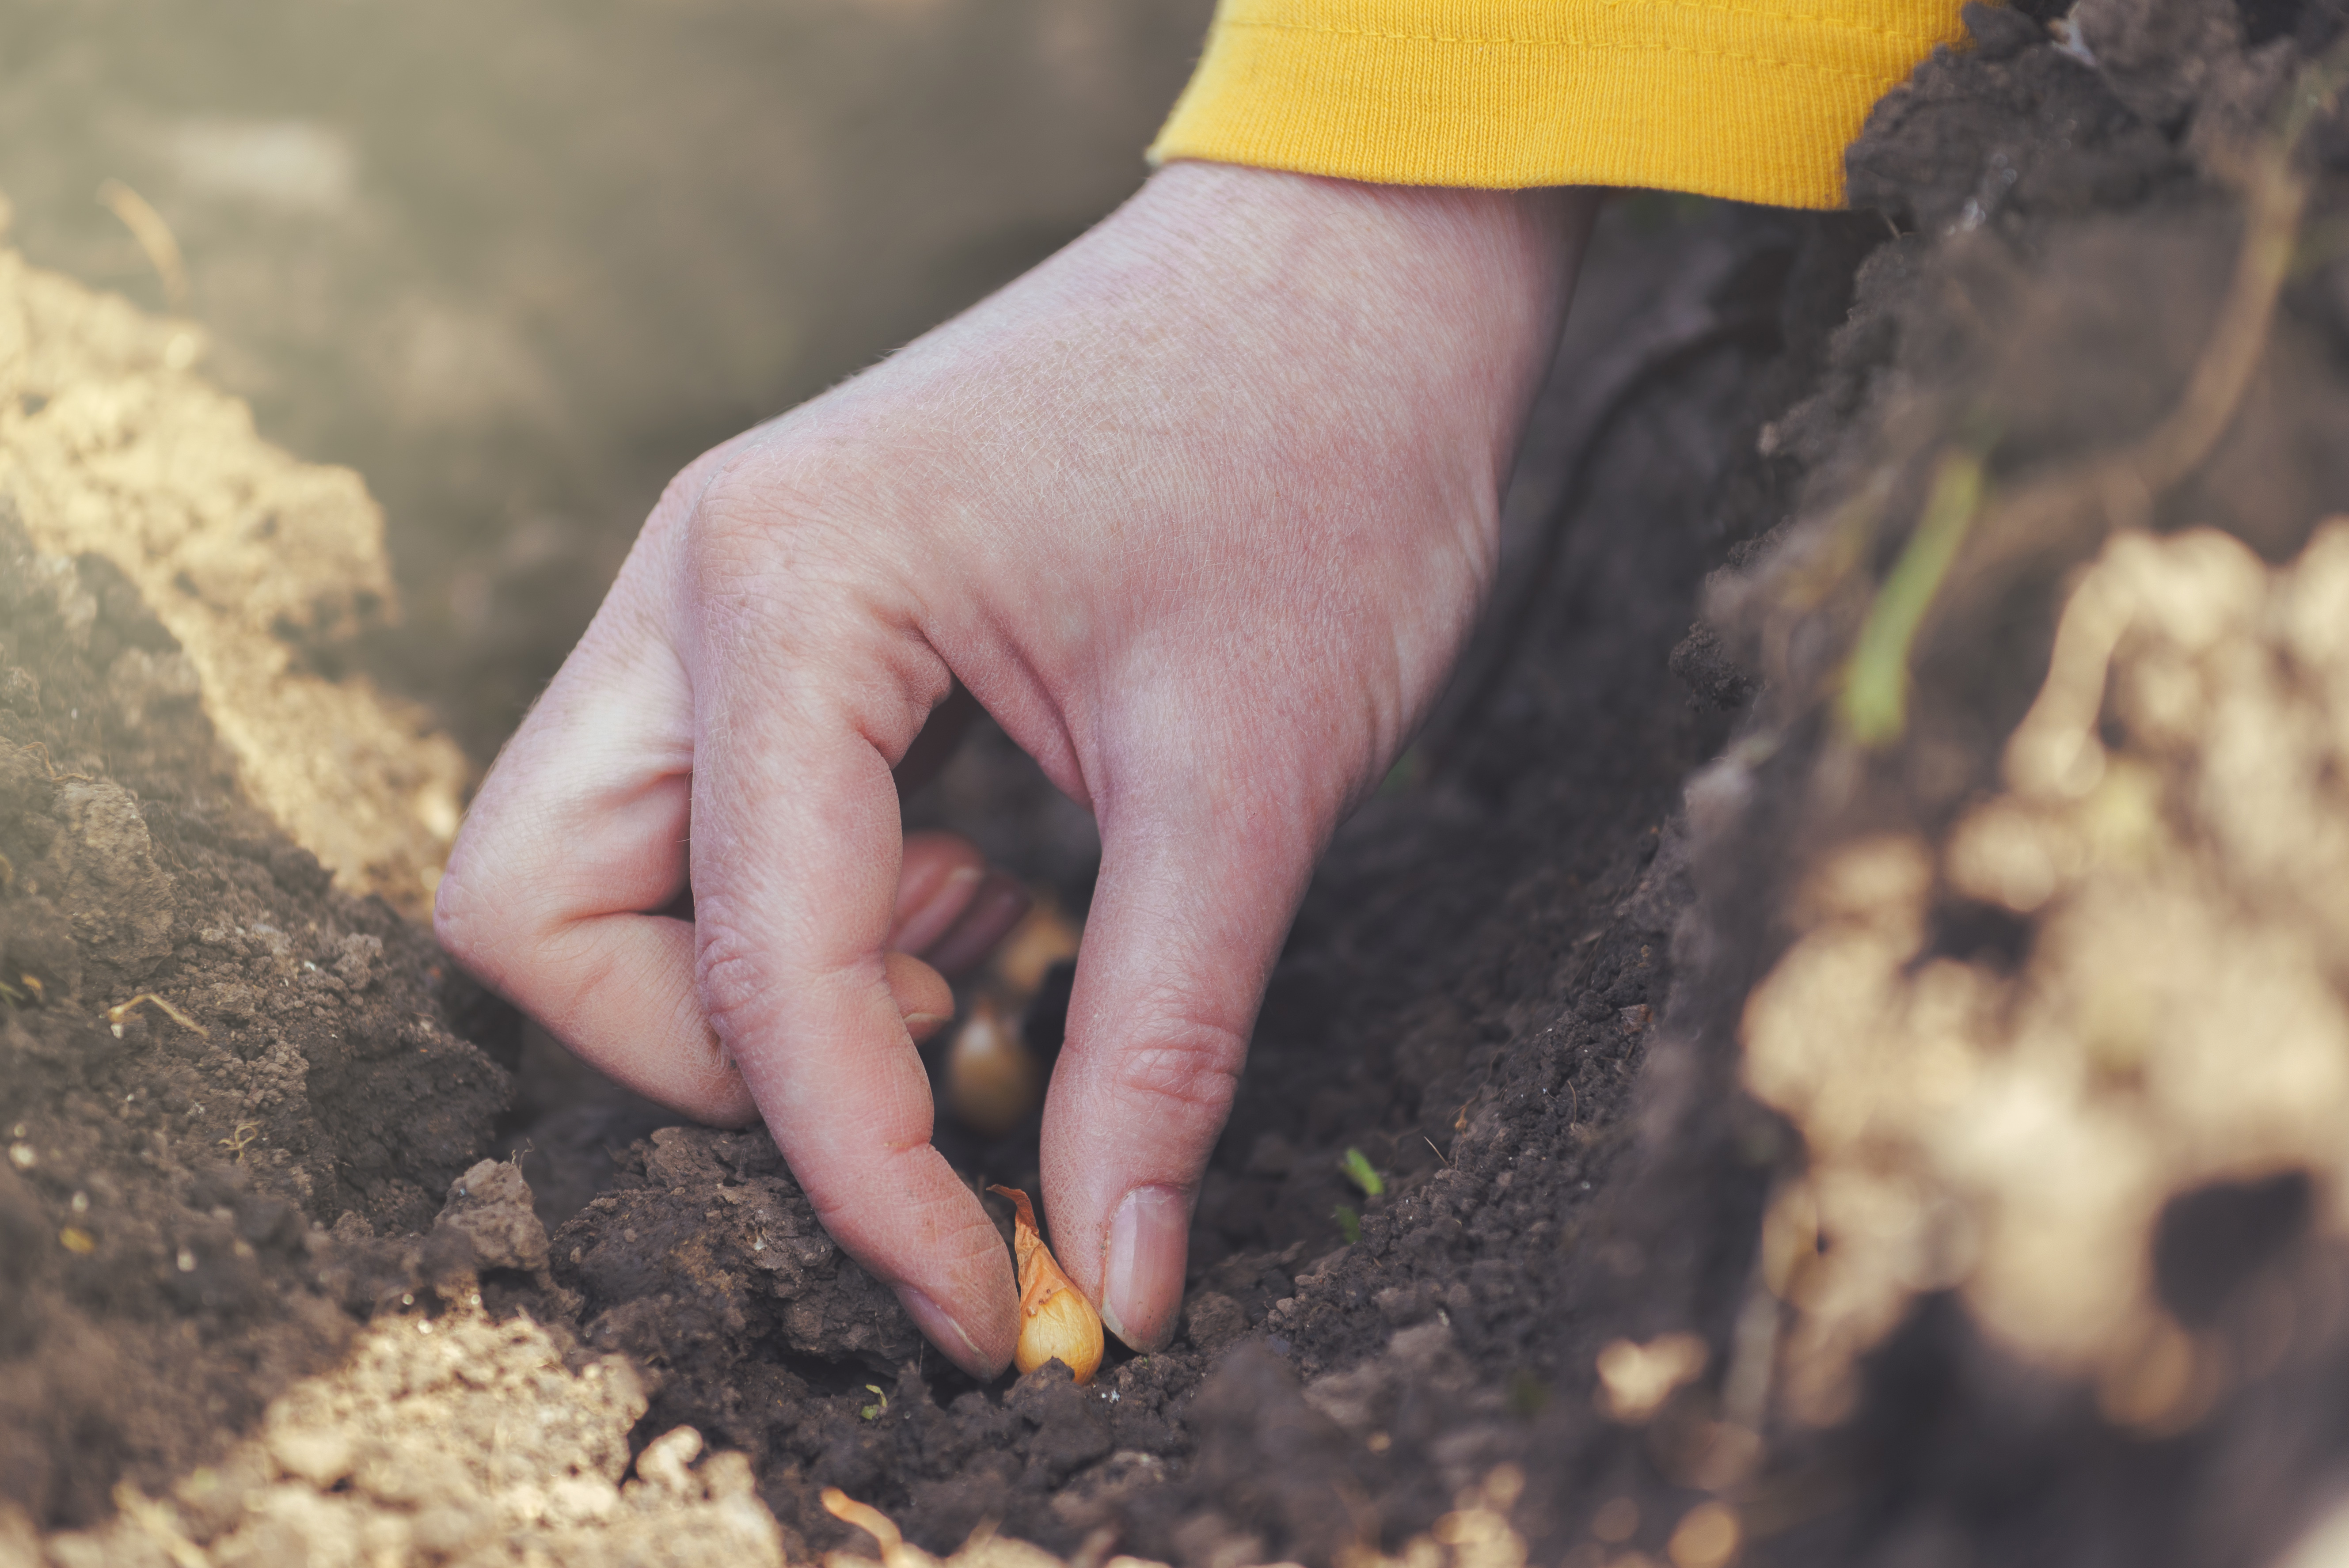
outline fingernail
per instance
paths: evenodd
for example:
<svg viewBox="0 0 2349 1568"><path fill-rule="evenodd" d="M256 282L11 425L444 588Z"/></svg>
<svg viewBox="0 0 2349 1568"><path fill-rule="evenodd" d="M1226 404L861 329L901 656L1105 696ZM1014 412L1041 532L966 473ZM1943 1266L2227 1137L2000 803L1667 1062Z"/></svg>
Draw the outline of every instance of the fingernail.
<svg viewBox="0 0 2349 1568"><path fill-rule="evenodd" d="M1131 1348L1146 1352L1161 1348L1169 1338L1181 1297L1186 1256L1189 1203L1179 1192L1164 1186L1147 1186L1130 1191L1112 1217L1104 1261L1102 1312L1105 1326Z"/></svg>
<svg viewBox="0 0 2349 1568"><path fill-rule="evenodd" d="M1025 914L1032 901L1016 880L990 873L955 924L936 939L933 949L925 955L942 974L953 975L970 967L988 955Z"/></svg>
<svg viewBox="0 0 2349 1568"><path fill-rule="evenodd" d="M992 1364L956 1320L922 1292L910 1286L900 1286L897 1293L902 1305L929 1339L966 1370L984 1377L1001 1368Z"/></svg>
<svg viewBox="0 0 2349 1568"><path fill-rule="evenodd" d="M929 888L917 890L907 906L898 911L890 942L892 948L918 954L944 935L964 913L985 873L981 866L965 865L954 868Z"/></svg>
<svg viewBox="0 0 2349 1568"><path fill-rule="evenodd" d="M905 1015L904 1022L911 1038L917 1045L926 1043L947 1024L953 1021L953 1015L924 1012L915 1012Z"/></svg>

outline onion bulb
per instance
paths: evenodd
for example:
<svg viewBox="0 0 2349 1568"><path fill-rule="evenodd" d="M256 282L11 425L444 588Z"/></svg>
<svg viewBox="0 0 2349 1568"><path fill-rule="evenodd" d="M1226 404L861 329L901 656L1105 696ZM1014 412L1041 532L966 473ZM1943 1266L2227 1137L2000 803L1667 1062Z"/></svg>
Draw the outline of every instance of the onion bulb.
<svg viewBox="0 0 2349 1568"><path fill-rule="evenodd" d="M1080 929L1061 913L1048 893L1035 892L1030 913L1001 940L989 966L996 982L1007 992L1024 1000L1037 992L1052 965L1076 957L1081 937Z"/></svg>
<svg viewBox="0 0 2349 1568"><path fill-rule="evenodd" d="M1044 1077L1040 1062L1027 1045L1015 1020L1006 1018L991 999L981 997L951 1042L946 1057L944 1088L948 1109L959 1121L986 1138L1002 1138L1017 1127L1041 1100Z"/></svg>
<svg viewBox="0 0 2349 1568"><path fill-rule="evenodd" d="M1089 1383L1100 1366L1104 1351L1103 1327L1099 1313L1060 1267L1044 1243L1026 1192L997 1184L988 1190L1011 1200L1015 1207L1014 1246L1020 1293L1021 1326L1013 1359L1023 1375L1056 1358L1068 1367L1078 1385Z"/></svg>

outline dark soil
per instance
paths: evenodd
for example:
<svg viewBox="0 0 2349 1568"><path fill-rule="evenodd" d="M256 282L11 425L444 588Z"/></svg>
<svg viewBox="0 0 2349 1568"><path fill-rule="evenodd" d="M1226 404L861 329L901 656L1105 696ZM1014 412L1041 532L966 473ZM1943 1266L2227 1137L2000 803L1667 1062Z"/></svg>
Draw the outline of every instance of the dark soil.
<svg viewBox="0 0 2349 1568"><path fill-rule="evenodd" d="M360 1315L420 1288L398 1250L369 1243L430 1226L450 1181L479 1155L507 1091L503 1073L450 1029L437 988L446 973L430 942L384 905L335 894L321 867L241 800L173 644L117 569L95 555L76 562L34 554L10 503L0 501L0 1113L9 1160L0 1173L0 1493L52 1524L83 1523L105 1511L119 1476L153 1489L217 1454L288 1381L329 1363ZM150 990L168 992L195 1026L127 1002Z"/></svg>
<svg viewBox="0 0 2349 1568"><path fill-rule="evenodd" d="M1849 159L1853 196L1902 230L1868 258L1818 389L1772 427L1772 449L1800 466L1809 546L1872 485L1892 497L1852 579L1788 611L1790 576L1764 566L1717 584L1720 624L1767 689L1732 758L1697 793L1714 812L1693 858L1700 916L1686 929L1671 1021L1682 1092L1661 1099L1692 1150L1732 1139L1740 1011L1749 988L1784 948L1796 889L1835 846L1869 833L1912 831L1941 842L1964 807L1996 790L2003 744L2046 678L2058 598L2115 529L2222 528L2275 563L2292 558L2319 522L2349 508L2349 268L2333 242L2349 208L2349 125L2337 103L2315 117L2292 165L2313 191L2288 275L2248 389L2211 448L2173 482L2107 501L2037 509L2029 538L1988 530L1960 556L1916 645L1909 723L1897 743L1860 758L1837 737L1830 687L1858 614L1904 548L1937 462L1958 444L1982 452L1993 494L2040 495L2160 428L2213 344L2244 245L2248 150L2282 122L2291 84L2337 85L2347 12L2339 4L2245 5L2161 0L2078 8L2104 68L2089 69L2024 15L1968 6L1978 48L1931 61L1877 113ZM2087 1384L2050 1377L1989 1339L1954 1295L1928 1293L1867 1365L1858 1409L1833 1431L1784 1435L1756 1511L1785 1532L1764 1554L1789 1563L2203 1563L2273 1562L2327 1503L2349 1433L2329 1395L2349 1369L2349 1333L2335 1313L2304 1309L2295 1333L2245 1315L2254 1298L2324 1301L2341 1287L2342 1247L2318 1234L2303 1176L2292 1173L2209 1186L2173 1199L2153 1240L2148 1271L2165 1308L2239 1370L2185 1430L2118 1432ZM1928 951L2013 965L2032 950L2032 924L1943 892Z"/></svg>
<svg viewBox="0 0 2349 1568"><path fill-rule="evenodd" d="M53 1524L89 1519L119 1473L157 1480L202 1460L290 1378L328 1361L357 1319L473 1291L636 1361L652 1398L639 1442L682 1424L747 1455L794 1555L864 1542L816 1501L835 1485L943 1552L986 1522L1062 1553L1227 1565L1397 1548L1503 1462L1526 1475L1516 1523L1543 1563L1659 1553L1693 1505L1733 1502L1750 1562L2262 1563L2304 1526L2349 1445L2337 1408L2349 1325L2313 1336L2183 1434L2116 1433L2088 1392L1994 1349L1954 1296L1928 1293L1868 1364L1854 1413L1821 1430L1770 1415L1768 1373L1780 1305L1754 1282L1764 1207L1806 1159L1800 1133L1740 1087L1739 1022L1747 995L1786 947L1795 889L1833 844L1892 827L1936 838L1994 780L2001 747L2041 685L2064 583L2113 525L2090 510L1964 555L1917 643L1908 728L1851 769L1828 709L1858 618L1906 547L1937 461L1961 439L2004 488L2065 472L2158 425L2204 355L2243 240L2240 155L2287 83L2342 30L2338 5L2111 0L2099 22L2111 68L2091 69L2027 14L1970 10L1979 46L1930 61L1850 154L1856 214L1812 217L1639 198L1610 210L1510 500L1505 597L1417 749L1331 851L1273 982L1237 1107L1199 1200L1183 1335L1164 1355L1112 1357L1089 1389L1053 1368L984 1388L929 1358L903 1315L823 1235L765 1135L648 1126L642 1108L526 1078L523 1114L498 1124L507 1063L530 1060L514 1021L469 994L388 910L347 902L241 807L193 708L123 699L171 647L100 564L36 562L4 531L0 813L5 974L40 982L5 1020L14 1162L0 1177L0 1238L10 1250L0 1414L6 1489ZM2291 277L2253 387L2217 448L2133 521L2220 525L2280 562L2349 498L2349 131L2335 109L2308 137L2312 245ZM2282 1270L2313 1292L2349 1271L2286 1183L2181 1202L2162 1233L2159 1276L2176 1311L2230 1334L2242 1281ZM1079 903L1087 850L985 737L914 818L960 820L957 802L1016 806L994 847ZM1593 1367L1608 1345L1694 1334L1706 1368L1637 1422L1604 1412ZM1802 597L1787 566L1868 493L1868 529L1826 590ZM1034 1185L1034 1130L948 1150L975 1178ZM100 1010L150 985L186 999L203 1037L149 1012L111 1031ZM1956 903L1938 929L1953 951L2029 938ZM542 1254L513 1185L520 1169L559 1228ZM534 1153L476 1193L470 1163L527 1141ZM1374 1196L1344 1174L1352 1150L1381 1177Z"/></svg>

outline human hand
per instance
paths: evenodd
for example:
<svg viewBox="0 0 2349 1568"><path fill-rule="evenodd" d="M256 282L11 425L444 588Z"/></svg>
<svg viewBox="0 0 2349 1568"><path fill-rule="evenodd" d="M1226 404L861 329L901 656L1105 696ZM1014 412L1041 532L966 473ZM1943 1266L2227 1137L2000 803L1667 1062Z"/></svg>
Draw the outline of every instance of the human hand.
<svg viewBox="0 0 2349 1568"><path fill-rule="evenodd" d="M1459 648L1495 567L1498 497L1593 204L1588 192L1498 193L1375 187L1213 165L1175 164L1093 232L971 311L835 390L707 454L671 483L591 627L482 785L440 885L436 926L447 948L588 1059L644 1093L712 1121L763 1117L832 1235L888 1284L944 1352L976 1374L1001 1368L1018 1334L1011 1264L978 1201L932 1147L928 1086L907 1025L936 1008L936 976L888 949L910 939L940 848L902 841L892 770L957 677L1101 828L1103 855L1043 1130L1043 1182L1056 1253L1129 1345L1163 1345L1180 1303L1190 1203L1229 1103L1269 970L1327 838L1405 743ZM661 915L690 885L693 923Z"/></svg>

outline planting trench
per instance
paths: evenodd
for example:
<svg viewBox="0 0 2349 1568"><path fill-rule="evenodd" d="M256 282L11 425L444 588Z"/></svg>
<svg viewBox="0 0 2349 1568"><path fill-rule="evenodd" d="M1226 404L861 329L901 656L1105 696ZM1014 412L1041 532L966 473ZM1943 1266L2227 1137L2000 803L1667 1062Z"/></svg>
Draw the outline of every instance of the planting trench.
<svg viewBox="0 0 2349 1568"><path fill-rule="evenodd" d="M1168 1352L978 1387L929 1357L895 1304L825 1239L765 1136L680 1127L581 1078L441 959L415 924L462 773L427 720L330 656L389 610L376 515L349 477L285 460L192 371L173 327L9 259L0 273L0 1562L623 1561L907 1553L1179 1562L2148 1563L2324 1562L2349 1462L2349 150L2337 5L2088 0L2060 32L2027 11L1970 10L1973 49L1936 58L1878 111L1850 160L1855 212L1817 218L1636 198L1609 210L1511 495L1501 598L1424 735L1322 868L1270 990L1237 1109L1199 1198L1183 1330ZM994 736L980 736L907 816L966 827L1006 863L1081 910L1088 841ZM941 1125L941 1147L973 1178L1034 1186L1034 1119L997 1140ZM881 1535L825 1506L828 1488L887 1516Z"/></svg>

